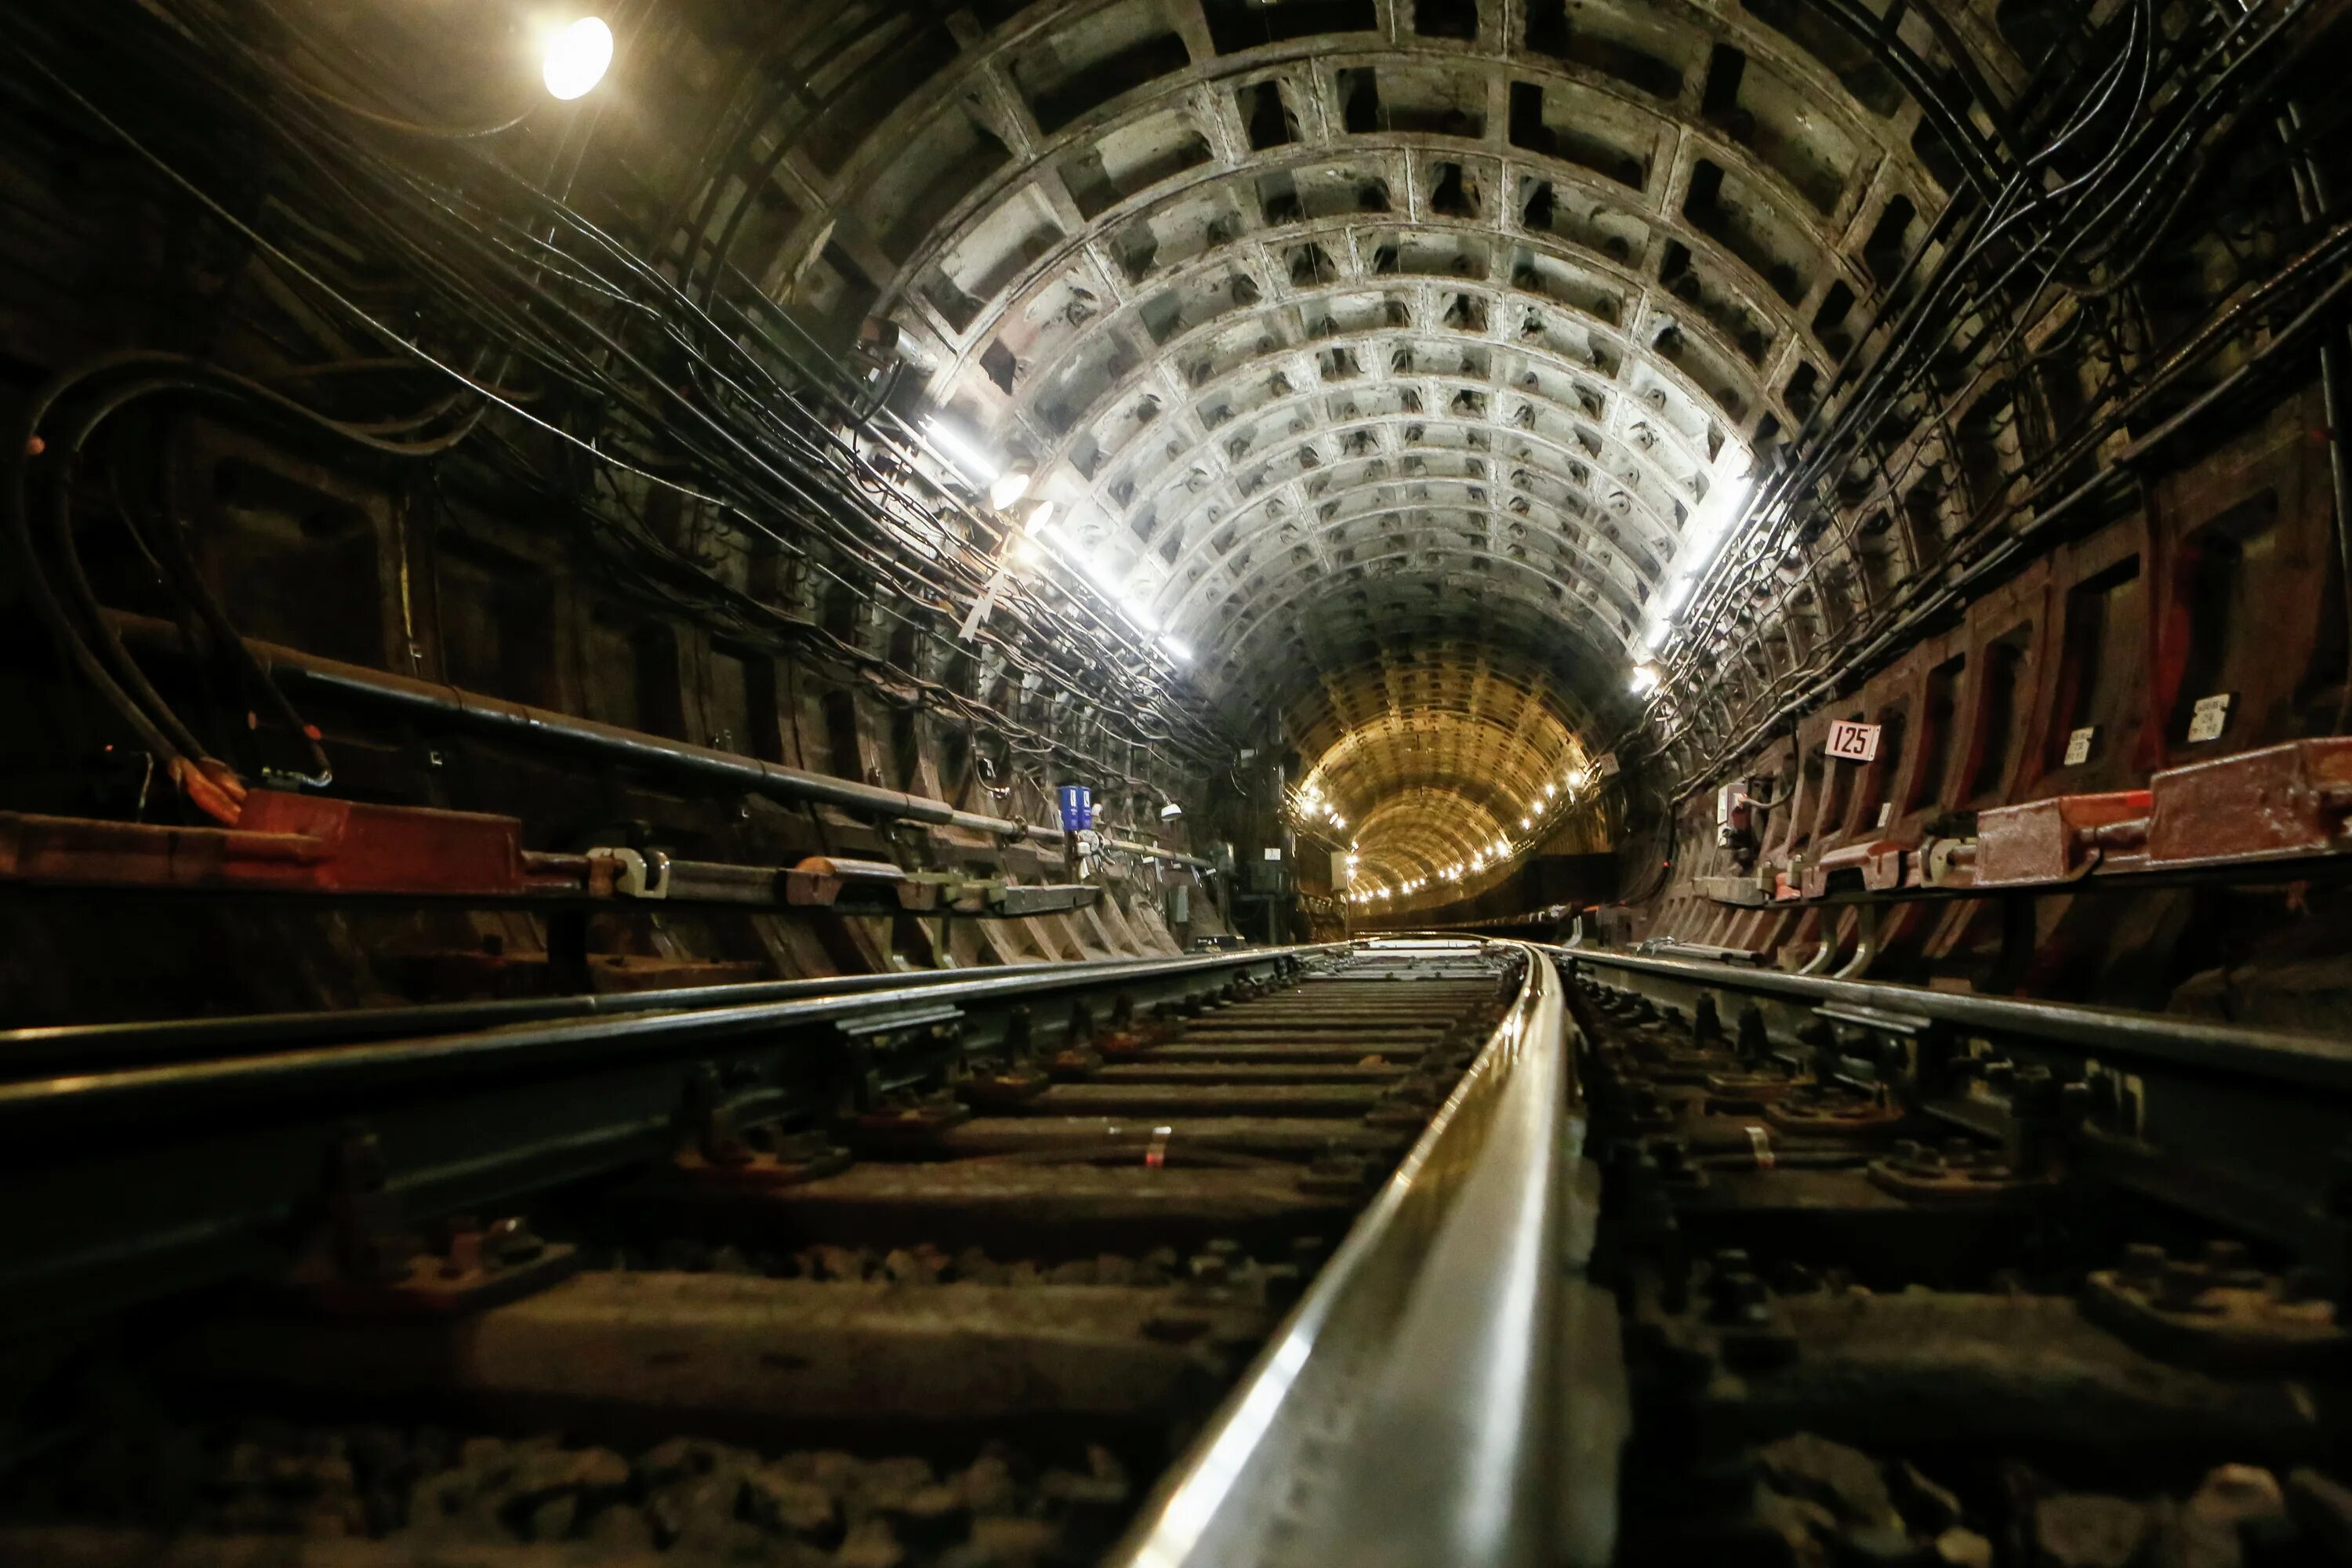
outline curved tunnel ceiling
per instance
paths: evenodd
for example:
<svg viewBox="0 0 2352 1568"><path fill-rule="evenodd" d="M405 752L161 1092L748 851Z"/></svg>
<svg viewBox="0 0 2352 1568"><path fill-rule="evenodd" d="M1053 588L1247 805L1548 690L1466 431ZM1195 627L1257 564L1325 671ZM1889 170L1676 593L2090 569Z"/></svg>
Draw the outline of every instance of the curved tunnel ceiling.
<svg viewBox="0 0 2352 1568"><path fill-rule="evenodd" d="M817 7L786 45L830 113L831 137L765 161L794 221L757 283L802 302L869 288L947 423L1036 472L1063 547L1196 655L1196 677L1235 714L1276 716L1376 880L1412 881L1517 824L1624 716L1626 679L1710 493L1721 503L1782 427L1793 427L1944 199L1918 152L1919 113L1874 59L1804 0L1724 6L1511 0L987 0L967 8ZM1915 10L1899 18L1904 47L1932 54L1934 38Z"/></svg>

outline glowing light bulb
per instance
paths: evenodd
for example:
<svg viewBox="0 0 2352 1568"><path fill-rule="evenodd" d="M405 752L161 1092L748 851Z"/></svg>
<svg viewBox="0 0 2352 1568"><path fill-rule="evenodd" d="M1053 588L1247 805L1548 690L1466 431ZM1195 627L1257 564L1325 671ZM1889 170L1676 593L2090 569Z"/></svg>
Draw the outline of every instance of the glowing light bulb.
<svg viewBox="0 0 2352 1568"><path fill-rule="evenodd" d="M1012 468L1001 473L991 485L989 494L991 504L999 510L1010 508L1026 494L1033 480L1032 471L1024 468Z"/></svg>
<svg viewBox="0 0 2352 1568"><path fill-rule="evenodd" d="M615 51L612 31L603 20L593 16L577 19L553 34L543 58L543 80L549 94L560 100L574 100L591 91L605 75Z"/></svg>

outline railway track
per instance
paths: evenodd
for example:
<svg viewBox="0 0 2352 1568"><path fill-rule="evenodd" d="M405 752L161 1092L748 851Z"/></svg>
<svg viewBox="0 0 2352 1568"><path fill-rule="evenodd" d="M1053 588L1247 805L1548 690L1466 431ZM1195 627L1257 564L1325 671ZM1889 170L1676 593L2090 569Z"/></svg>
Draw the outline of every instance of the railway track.
<svg viewBox="0 0 2352 1568"><path fill-rule="evenodd" d="M1857 1563L2037 1568L2249 1568L2352 1561L2352 1336L2346 1332L2352 1054L2336 1043L2203 1021L1843 981L1654 953L1433 940L598 1004L560 1003L17 1036L0 1106L15 1423L0 1453L0 1563L206 1568L542 1568L578 1563L1014 1564Z"/></svg>
<svg viewBox="0 0 2352 1568"><path fill-rule="evenodd" d="M1620 1562L2007 1563L2074 1568L2352 1562L2352 1335L2345 1331L2352 1058L2338 1043L2192 1019L1866 984L1661 955L1561 950L1575 970L1570 998L1607 1195L1596 1268L1621 1304L1629 1398Z"/></svg>
<svg viewBox="0 0 2352 1568"><path fill-rule="evenodd" d="M1381 1436L1362 1403L1384 1374L1431 1356L1512 1382L1486 1314L1528 1310L1549 1281L1507 1279L1549 1233L1568 1082L1553 967L1515 944L1447 943L1257 953L847 987L757 987L598 1012L566 1004L19 1035L0 1118L19 1135L7 1169L16 1419L7 1434L0 1563L392 1565L739 1562L896 1564L1235 1560L1235 1543L1296 1534L1303 1510L1348 1529L1359 1467L1312 1461L1344 1424ZM1486 1297L1467 1318L1433 1279ZM1525 1423L1523 1397L1475 1419Z"/></svg>

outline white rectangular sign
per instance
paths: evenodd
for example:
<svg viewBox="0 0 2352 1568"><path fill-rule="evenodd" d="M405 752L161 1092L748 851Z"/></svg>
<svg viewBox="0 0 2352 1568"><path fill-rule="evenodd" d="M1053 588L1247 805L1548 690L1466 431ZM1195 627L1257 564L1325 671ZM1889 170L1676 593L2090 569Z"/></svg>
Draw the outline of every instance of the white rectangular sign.
<svg viewBox="0 0 2352 1568"><path fill-rule="evenodd" d="M1612 752L1602 755L1595 762L1593 771L1597 776L1603 778L1615 776L1620 772L1620 763Z"/></svg>
<svg viewBox="0 0 2352 1568"><path fill-rule="evenodd" d="M1829 756L1864 763L1874 760L1880 744L1881 725L1839 721L1832 723L1825 749Z"/></svg>
<svg viewBox="0 0 2352 1568"><path fill-rule="evenodd" d="M2200 743L2218 739L2225 730L2232 700L2231 694L2223 693L2200 698L2194 704L2186 740L2192 743Z"/></svg>

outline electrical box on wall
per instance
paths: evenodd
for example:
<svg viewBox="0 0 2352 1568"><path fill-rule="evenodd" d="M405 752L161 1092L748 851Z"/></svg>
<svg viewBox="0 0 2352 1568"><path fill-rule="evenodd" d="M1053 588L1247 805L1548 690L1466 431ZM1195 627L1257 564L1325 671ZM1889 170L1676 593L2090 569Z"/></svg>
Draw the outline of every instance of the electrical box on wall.
<svg viewBox="0 0 2352 1568"><path fill-rule="evenodd" d="M1738 778L1722 784L1717 790L1716 819L1717 846L1744 858L1754 855L1759 841L1761 803L1769 798L1769 781L1759 778Z"/></svg>
<svg viewBox="0 0 2352 1568"><path fill-rule="evenodd" d="M1746 779L1726 782L1717 790L1716 816L1717 846L1729 848L1750 826L1750 809Z"/></svg>
<svg viewBox="0 0 2352 1568"><path fill-rule="evenodd" d="M1168 888L1165 892L1166 919L1171 925L1179 925L1190 923L1190 885L1179 884Z"/></svg>

